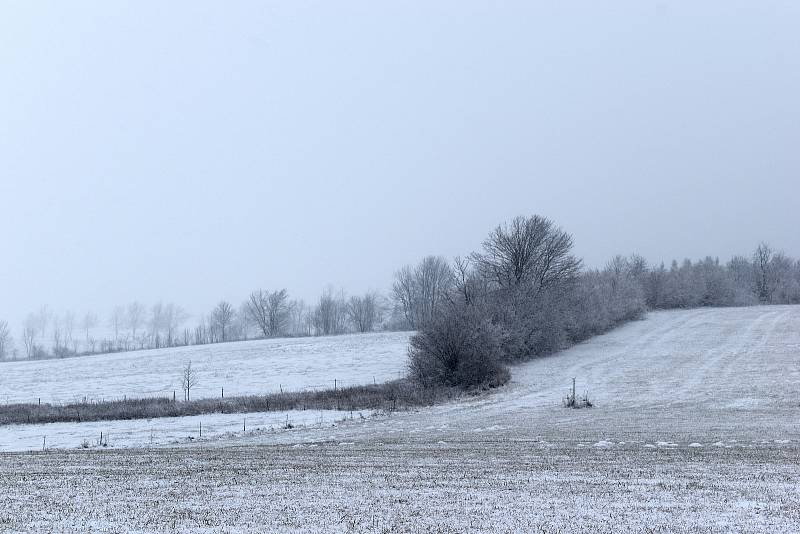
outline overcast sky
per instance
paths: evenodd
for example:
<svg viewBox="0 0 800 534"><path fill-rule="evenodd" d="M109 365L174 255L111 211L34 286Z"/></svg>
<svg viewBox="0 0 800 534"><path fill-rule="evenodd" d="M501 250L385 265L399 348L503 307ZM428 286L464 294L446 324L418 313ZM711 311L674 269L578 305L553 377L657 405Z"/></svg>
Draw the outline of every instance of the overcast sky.
<svg viewBox="0 0 800 534"><path fill-rule="evenodd" d="M311 300L329 283L351 292L389 288L393 271L428 254L468 254L496 224L519 214L548 216L574 235L578 254L595 267L614 254L638 251L652 261L749 253L761 239L800 257L800 7L796 1L632 2L382 2L30 1L0 1L0 317L16 320L45 303L55 310L107 312L115 303L175 301L197 315L224 298L239 303L251 289L286 287L294 295Z"/></svg>

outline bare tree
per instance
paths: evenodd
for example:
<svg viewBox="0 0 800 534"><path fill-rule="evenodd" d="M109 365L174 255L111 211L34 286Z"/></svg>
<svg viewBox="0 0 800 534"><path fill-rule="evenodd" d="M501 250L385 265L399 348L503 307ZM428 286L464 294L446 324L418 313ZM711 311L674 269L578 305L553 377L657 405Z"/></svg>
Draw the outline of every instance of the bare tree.
<svg viewBox="0 0 800 534"><path fill-rule="evenodd" d="M260 290L251 293L248 303L248 311L253 321L259 328L265 337L274 337L282 334L285 330L289 317L288 292L284 289L280 289L282 290L271 292Z"/></svg>
<svg viewBox="0 0 800 534"><path fill-rule="evenodd" d="M162 346L173 346L176 341L175 334L178 329L188 320L188 315L182 307L173 303L166 303L158 302L151 308L150 327L153 343L157 349ZM165 335L162 339L162 333Z"/></svg>
<svg viewBox="0 0 800 534"><path fill-rule="evenodd" d="M73 339L74 335L76 319L75 317L75 313L71 311L64 312L63 320L64 340L64 346L72 345L74 341Z"/></svg>
<svg viewBox="0 0 800 534"><path fill-rule="evenodd" d="M63 340L63 333L60 321L58 316L54 315L52 319L52 335L53 345L52 350L55 356L61 352L61 344Z"/></svg>
<svg viewBox="0 0 800 534"><path fill-rule="evenodd" d="M182 307L173 303L169 303L164 307L163 311L164 325L167 331L167 337L166 342L168 346L172 346L174 342L174 335L176 330L188 320L188 315Z"/></svg>
<svg viewBox="0 0 800 534"><path fill-rule="evenodd" d="M234 316L234 310L230 303L222 300L215 308L212 313L212 320L216 328L219 328L222 343L228 341L228 336L230 332L230 328L233 322Z"/></svg>
<svg viewBox="0 0 800 534"><path fill-rule="evenodd" d="M269 333L270 337L277 337L285 333L289 317L288 297L288 293L286 289L282 289L277 291L273 291L268 298L268 315Z"/></svg>
<svg viewBox="0 0 800 534"><path fill-rule="evenodd" d="M92 312L87 312L83 317L81 322L81 326L85 334L85 338L88 348L90 336L90 330L97 326L98 319L96 314Z"/></svg>
<svg viewBox="0 0 800 534"><path fill-rule="evenodd" d="M416 267L406 266L395 274L395 281L393 285L393 296L396 302L402 310L408 324L411 328L415 329L432 320L439 306L453 286L455 280L452 271L444 258L433 256L427 256Z"/></svg>
<svg viewBox="0 0 800 534"><path fill-rule="evenodd" d="M571 235L563 231L547 218L536 215L531 217L517 217L507 224L498 226L483 243L483 252L472 255L476 262L485 274L503 289L527 286L539 291L560 283L576 278L580 271L581 261L571 254L573 243Z"/></svg>
<svg viewBox="0 0 800 534"><path fill-rule="evenodd" d="M758 246L753 256L753 265L755 272L755 288L757 296L760 302L765 303L770 303L776 288L776 284L774 278L773 261L774 253L770 246L766 243L762 242Z"/></svg>
<svg viewBox="0 0 800 534"><path fill-rule="evenodd" d="M149 323L150 335L157 349L160 345L160 335L165 326L165 314L163 302L158 302L151 307Z"/></svg>
<svg viewBox="0 0 800 534"><path fill-rule="evenodd" d="M234 322L238 332L238 337L244 340L248 340L251 332L251 327L253 323L249 311L249 307L247 302L243 302L235 313Z"/></svg>
<svg viewBox="0 0 800 534"><path fill-rule="evenodd" d="M7 321L3 320L0 320L0 360L5 359L12 350L13 341L9 330Z"/></svg>
<svg viewBox="0 0 800 534"><path fill-rule="evenodd" d="M121 327L123 327L123 322L125 318L125 307L118 305L113 308L109 317L109 326L114 329L114 337L115 341L119 340L119 332Z"/></svg>
<svg viewBox="0 0 800 534"><path fill-rule="evenodd" d="M475 267L475 263L472 258L455 257L452 270L454 281L455 296L464 304L468 306L475 304L478 300L489 292L488 284Z"/></svg>
<svg viewBox="0 0 800 534"><path fill-rule="evenodd" d="M346 315L346 306L343 291L338 295L334 295L333 289L330 287L325 289L314 312L314 325L317 335L334 335L343 333L345 331Z"/></svg>
<svg viewBox="0 0 800 534"><path fill-rule="evenodd" d="M199 378L196 370L192 368L192 363L190 359L185 365L182 371L182 386L184 393L184 401L190 401L190 395L191 389L199 383Z"/></svg>
<svg viewBox="0 0 800 534"><path fill-rule="evenodd" d="M349 319L355 330L360 333L371 332L380 319L379 302L378 294L372 292L368 292L362 297L352 296L347 303L346 312Z"/></svg>
<svg viewBox="0 0 800 534"><path fill-rule="evenodd" d="M45 338L47 327L50 321L51 314L46 305L42 305L36 315L34 316L35 318L36 327L41 338Z"/></svg>
<svg viewBox="0 0 800 534"><path fill-rule="evenodd" d="M248 305L248 312L253 321L258 327L264 337L268 337L269 330L268 319L268 292L261 290L257 290L250 295L247 305Z"/></svg>
<svg viewBox="0 0 800 534"><path fill-rule="evenodd" d="M145 323L146 310L145 306L137 301L135 301L127 305L126 312L126 325L131 330L133 338L136 338L137 330Z"/></svg>
<svg viewBox="0 0 800 534"><path fill-rule="evenodd" d="M309 314L308 306L306 304L301 298L297 300L294 300L289 303L290 316L289 321L289 331L294 335L310 335L308 318Z"/></svg>
<svg viewBox="0 0 800 534"><path fill-rule="evenodd" d="M36 346L35 341L37 330L35 323L35 319L34 321L30 315L23 329L23 342L26 352L26 356L28 359L32 359L36 352Z"/></svg>

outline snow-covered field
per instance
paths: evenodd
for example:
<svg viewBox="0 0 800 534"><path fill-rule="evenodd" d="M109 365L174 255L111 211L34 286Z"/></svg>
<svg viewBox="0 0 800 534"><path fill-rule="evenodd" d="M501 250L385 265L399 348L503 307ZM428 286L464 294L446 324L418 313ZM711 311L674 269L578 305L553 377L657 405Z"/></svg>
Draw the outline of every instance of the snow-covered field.
<svg viewBox="0 0 800 534"><path fill-rule="evenodd" d="M186 443L200 439L210 441L257 434L296 427L326 427L349 418L361 418L370 413L323 410L225 414L221 413L182 417L130 420L0 426L0 452L84 448L124 448Z"/></svg>
<svg viewBox="0 0 800 534"><path fill-rule="evenodd" d="M800 532L800 306L660 312L564 352L515 367L511 385L497 392L423 410L328 424L195 441L174 446L134 449L64 450L45 453L0 455L0 529L37 531L366 532ZM580 393L586 390L596 407L573 411L560 406L574 376Z"/></svg>
<svg viewBox="0 0 800 534"><path fill-rule="evenodd" d="M83 399L102 400L162 395L182 398L181 373L186 362L191 361L200 381L192 390L192 398L220 397L223 388L226 396L261 394L280 390L297 390L334 387L334 379L340 385L364 384L395 379L404 374L409 333L378 333L314 338L289 338L151 350L53 360L0 363L0 402L70 402Z"/></svg>

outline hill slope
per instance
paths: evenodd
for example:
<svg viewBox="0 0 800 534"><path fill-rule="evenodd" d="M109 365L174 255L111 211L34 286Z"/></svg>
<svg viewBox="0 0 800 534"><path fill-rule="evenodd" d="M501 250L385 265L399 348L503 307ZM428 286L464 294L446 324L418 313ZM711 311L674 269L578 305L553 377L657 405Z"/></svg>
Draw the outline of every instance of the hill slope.
<svg viewBox="0 0 800 534"><path fill-rule="evenodd" d="M800 306L657 313L562 353L515 367L511 386L495 394L415 412L322 428L301 429L177 448L0 456L0 524L12 529L94 529L98 530L203 529L208 531L461 532L667 531L672 532L793 532L800 528L800 411L799 403ZM591 410L568 410L559 405L574 375L597 405ZM96 482L112 476L117 482L114 493ZM47 495L31 508L29 495Z"/></svg>

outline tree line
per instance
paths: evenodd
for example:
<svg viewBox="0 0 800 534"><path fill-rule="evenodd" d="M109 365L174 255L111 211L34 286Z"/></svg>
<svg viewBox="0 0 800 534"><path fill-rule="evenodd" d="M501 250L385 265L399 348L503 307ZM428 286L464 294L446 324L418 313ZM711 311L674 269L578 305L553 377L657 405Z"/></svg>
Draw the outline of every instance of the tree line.
<svg viewBox="0 0 800 534"><path fill-rule="evenodd" d="M256 289L238 306L223 300L189 327L189 314L178 304L160 302L148 307L138 301L114 307L105 319L106 333L98 337L99 315L90 312L78 317L74 313L54 314L45 306L27 316L21 334L23 353L19 354L7 322L0 320L0 359L24 357L36 359L291 336L333 335L380 330L415 330L421 333L412 340L412 369L421 376L426 374L414 357L426 351L421 346L432 326L450 322L450 328L463 327L482 340L481 352L495 354L497 363L549 353L642 315L648 309L800 303L800 263L762 242L750 256L736 256L724 264L715 258L651 265L640 255L614 256L603 269L588 269L572 254L573 238L546 217L518 217L489 233L480 250L452 261L433 255L397 270L388 298L375 291L351 297L328 286L313 305L291 297L286 289ZM452 347L438 357L455 365L457 350Z"/></svg>
<svg viewBox="0 0 800 534"><path fill-rule="evenodd" d="M668 270L663 264L651 266L639 255L613 257L603 269L587 269L573 253L573 237L545 217L518 217L494 229L484 241L481 249L450 264L442 258L427 257L415 267L407 267L396 273L393 295L408 324L418 331L411 339L410 356L411 377L424 386L471 386L501 384L509 377L505 364L549 354L606 331L626 321L638 319L649 309L800 303L800 263L762 243L750 257L736 256L726 263L710 258L696 261L673 262Z"/></svg>
<svg viewBox="0 0 800 534"><path fill-rule="evenodd" d="M313 306L300 299L291 299L287 289L253 291L238 307L223 299L209 313L201 315L195 326L186 326L191 316L178 304L160 302L148 307L138 301L113 307L104 324L96 313L88 312L79 318L72 312L57 315L44 306L27 316L21 332L21 354L13 339L7 321L0 321L0 359L41 359L70 357L80 355L163 348L290 336L336 335L402 328L405 324L393 315L391 302L375 291L347 297L343 291L336 291L328 287ZM98 327L103 327L101 336L97 335Z"/></svg>

